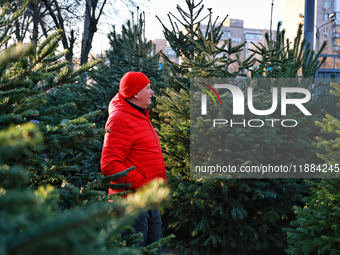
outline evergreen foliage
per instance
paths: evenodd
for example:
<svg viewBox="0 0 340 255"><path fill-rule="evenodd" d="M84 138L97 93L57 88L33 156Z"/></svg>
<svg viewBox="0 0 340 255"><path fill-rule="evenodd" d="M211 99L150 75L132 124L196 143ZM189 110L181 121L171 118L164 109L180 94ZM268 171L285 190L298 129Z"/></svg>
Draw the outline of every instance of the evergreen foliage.
<svg viewBox="0 0 340 255"><path fill-rule="evenodd" d="M289 247L286 251L290 254L338 254L340 248L338 224L340 224L339 219L339 195L340 183L339 179L326 178L321 180L311 180L307 181L311 189L311 195L304 198L305 205L302 207L295 207L295 211L297 219L291 223L291 228L287 229L288 233L288 239ZM340 122L337 116L333 116L327 113L322 122L316 122L317 125L321 127L322 133L317 138L317 146L324 149L325 153L319 153L318 156L326 163L319 166L324 170L325 166L328 171L333 171L337 173L337 177L339 177L339 132ZM336 83L331 83L332 88L331 92L338 98L340 97L340 86ZM337 103L337 108L340 106Z"/></svg>
<svg viewBox="0 0 340 255"><path fill-rule="evenodd" d="M188 174L189 170L190 118L190 97L189 90L190 78L197 77L201 77L205 78L214 76L222 78L227 77L235 77L238 75L243 75L243 70L250 67L254 62L249 59L243 62L239 72L229 73L229 67L233 64L240 63L238 54L242 51L243 44L233 47L231 40L225 41L221 47L217 45L221 36L220 29L223 22L217 27L217 18L214 23L209 22L206 32L203 34L199 27L201 22L191 23L187 20L194 22L203 9L202 0L197 5L192 1L186 1L188 11L183 10L179 5L177 8L181 15L185 12L186 22L180 22L184 27L182 31L179 30L176 24L172 22L170 16L169 17L173 30L167 29L163 23L163 31L172 48L180 54L183 62L179 64L172 62L166 55L162 54L165 61L164 65L167 71L164 75L165 84L160 87L166 87L165 95L160 95L157 100L157 112L162 120L155 120L156 124L163 127L160 133L162 146L167 166L173 174L176 173ZM187 47L193 47L193 55L187 55L188 51ZM195 12L196 7L200 10ZM181 38L185 35L185 39Z"/></svg>
<svg viewBox="0 0 340 255"><path fill-rule="evenodd" d="M157 246L162 244L172 237L160 241L152 246L137 250L137 245L141 239L131 238L131 244L126 240L120 240L121 231L127 229L139 212L157 207L162 201L167 199L168 190L161 180L156 180L140 191L123 199L116 195L106 196L109 182L127 174L130 169L116 175L107 177L96 176L99 168L98 159L95 167L90 166L88 150L96 143L100 133L89 120L100 112L92 112L77 116L68 110L77 105L64 99L60 99L59 104L49 104L51 98L58 98L64 96L59 87L79 81L79 75L93 67L98 61L85 65L74 71L68 62L61 60L66 52L59 54L55 53L62 31L58 30L50 35L35 51L33 45L12 45L7 49L1 49L0 88L0 182L0 254L157 254ZM8 28L25 6L16 13L8 15L8 3L1 6L0 17L1 28L0 45L9 40Z"/></svg>
<svg viewBox="0 0 340 255"><path fill-rule="evenodd" d="M4 62L1 69L1 92L2 96L1 105L1 121L0 125L1 129L6 129L11 125L21 125L32 122L37 123L45 138L44 148L35 151L33 155L21 155L17 157L12 157L6 164L19 163L27 166L31 171L32 180L31 185L37 186L48 183L61 184L69 172L73 168L72 163L65 159L65 155L72 152L77 154L72 156L74 165L74 156L78 156L80 152L72 149L78 146L78 148L91 141L97 132L93 123L88 123L87 119L94 115L98 114L98 112L93 112L82 116L78 116L73 120L58 118L57 115L62 113L65 109L76 106L72 103L60 104L56 107L47 103L46 97L51 93L53 93L53 89L62 85L76 82L80 74L94 66L98 61L85 65L74 71L67 61L60 60L67 53L54 54L61 37L62 31L58 30L46 38L42 44L38 46L36 52L30 51L30 56L22 56L30 45L13 45L10 49L3 52L5 58L7 54L12 56L12 62ZM61 150L65 147L65 151Z"/></svg>
<svg viewBox="0 0 340 255"><path fill-rule="evenodd" d="M72 83L49 91L45 97L46 104L50 107L47 109L43 104L37 108L42 112L49 112L50 116L39 118L40 123L50 123L47 125L41 125L46 137L45 148L42 152L48 172L54 172L62 174L65 178L58 182L56 177L54 181L60 184L65 180L74 184L80 187L90 180L96 180L100 171L100 155L102 147L102 141L104 132L104 128L98 129L94 121L98 121L103 114L100 108L95 109L97 104L93 104L93 109L89 108L91 97L86 95L89 94L88 89L78 83ZM102 103L98 102L99 106Z"/></svg>
<svg viewBox="0 0 340 255"><path fill-rule="evenodd" d="M177 4L177 9L182 19L182 20L178 18L171 13L167 14L171 25L171 29L169 29L162 23L160 19L156 16L162 25L164 35L166 39L169 43L171 47L176 53L177 57L181 56L187 59L194 59L194 57L200 54L201 50L199 45L204 45L204 38L213 42L213 43L217 43L220 39L222 35L220 32L220 29L223 25L223 23L227 17L217 26L217 19L213 22L209 18L208 27L213 27L212 31L208 29L204 32L203 38L197 38L198 35L203 33L200 29L200 25L202 21L206 19L209 16L207 15L201 19L201 13L205 6L202 4L203 0L199 1L199 3L195 4L195 1L190 0L186 0L187 11L183 9ZM177 22L183 27L180 31ZM195 44L191 43L196 40ZM173 17L176 21L172 21Z"/></svg>
<svg viewBox="0 0 340 255"><path fill-rule="evenodd" d="M131 71L140 71L144 73L149 77L155 77L156 81L159 73L156 68L150 68L150 64L158 65L159 54L155 54L155 45L153 45L152 41L145 38L145 12L139 12L139 6L137 8L136 22L133 11L131 14L132 18L122 25L120 34L117 34L115 27L113 25L113 30L108 36L110 43L110 48L107 52L107 57L109 62L109 66L117 71L119 71L123 74L130 70ZM127 66L129 69L125 70ZM122 68L126 71L121 70Z"/></svg>
<svg viewBox="0 0 340 255"><path fill-rule="evenodd" d="M337 164L340 157L338 148L339 144L339 108L340 88L337 83L331 83L331 88L330 93L336 96L337 101L332 103L334 107L335 105L336 111L334 116L326 112L325 116L322 122L316 122L316 125L321 127L321 130L323 135L316 138L318 141L317 146L324 149L325 153L319 153L318 156L320 158L324 161L331 165Z"/></svg>
<svg viewBox="0 0 340 255"><path fill-rule="evenodd" d="M312 77L325 61L326 60L326 56L319 60L321 52L326 47L326 43L324 40L319 52L315 53L306 42L305 37L301 42L303 24L299 24L296 37L294 39L293 48L290 47L289 38L285 39L285 29L281 30L281 22L279 22L277 28L275 41L270 39L268 33L265 33L266 45L252 43L255 49L249 49L254 53L261 58L256 58L255 64L249 70L252 78L264 77L277 78L291 78L300 76L305 78Z"/></svg>
<svg viewBox="0 0 340 255"><path fill-rule="evenodd" d="M134 17L134 13L132 13L132 18L122 25L121 34L117 34L115 27L113 27L113 31L108 35L110 42L110 47L107 52L106 61L101 68L104 68L98 73L103 74L104 71L109 72L104 76L107 84L114 84L117 88L117 93L120 79L127 71L142 71L151 81L159 81L161 73L159 67L159 53L155 54L155 48L151 40L147 40L145 37L145 12L139 13L139 9L137 6L137 17L135 22ZM98 79L97 75L91 75L95 78Z"/></svg>
<svg viewBox="0 0 340 255"><path fill-rule="evenodd" d="M186 254L275 254L283 254L287 242L283 227L288 226L290 221L294 219L293 206L301 204L300 199L308 190L302 181L291 179L193 179L189 177L190 165L190 128L200 129L201 121L190 122L190 79L199 78L232 78L245 76L245 70L260 74L256 77L264 77L265 68L271 56L280 56L276 61L282 64L272 66L277 77L296 77L297 73L292 71L297 62L301 65L306 56L293 61L282 52L289 52L284 46L277 44L272 49L273 41L267 46L260 46L246 61L240 61L238 55L244 45L233 46L231 40L224 41L222 45L218 43L220 35L218 26L207 26L216 32L213 39L200 33L198 27L185 26L189 34L195 34L194 39L186 39L197 49L196 54L186 56L186 41L178 39L181 33L174 25L172 30L164 29L165 35L173 49L183 58L180 66L166 58L166 65L169 71L165 79L167 89L163 96L157 96L157 111L161 118L159 122L161 141L167 166L172 197L172 206L163 215L164 233L176 232L175 245ZM286 132L283 128L266 126L263 132L249 128L237 127L223 127L223 137L227 137L228 141L221 141L222 148L229 152L225 155L233 165L250 164L255 165L260 162L273 165L280 165L285 157L285 162L298 163L316 161L316 149L310 150L311 144L316 131L313 127L313 119L296 115L290 117L299 120L299 128ZM252 88L255 109L270 109L272 99L270 89L259 83ZM194 7L200 9L193 1L186 1L189 10L185 11L179 7L180 16L184 12L189 15L188 21L198 17L194 13ZM224 105L228 105L225 111L232 108L231 98L226 94L221 96ZM204 139L210 136L202 131L194 142L201 142L204 149ZM313 72L317 61L307 65L306 75ZM217 159L203 153L202 158L210 158L214 164L219 163ZM234 72L229 72L229 67L237 63L238 69ZM283 119L279 112L270 117ZM252 118L252 114L246 113L245 119ZM222 116L232 116L230 110ZM258 62L264 66L255 68ZM254 58L256 53L260 55L258 59ZM305 141L297 144L298 139ZM211 34L208 30L207 35Z"/></svg>

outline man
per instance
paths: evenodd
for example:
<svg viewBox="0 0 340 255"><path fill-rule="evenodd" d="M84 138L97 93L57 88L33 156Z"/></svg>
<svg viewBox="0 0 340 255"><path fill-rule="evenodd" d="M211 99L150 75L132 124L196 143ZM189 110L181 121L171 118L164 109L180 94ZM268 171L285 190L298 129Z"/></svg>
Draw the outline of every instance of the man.
<svg viewBox="0 0 340 255"><path fill-rule="evenodd" d="M101 159L101 170L105 176L116 174L130 167L135 166L135 170L129 172L127 176L123 177L112 183L132 183L129 189L134 191L148 182L156 178L162 178L166 179L165 166L158 136L150 122L149 117L149 110L145 110L151 103L151 97L154 92L151 88L150 82L146 75L140 72L128 72L122 77L119 87L119 92L111 101L109 107L109 116L106 125L106 131ZM143 236L142 247L146 246L160 239L161 233L161 218L158 210L153 210L142 213L138 218L133 226L137 232L142 232ZM114 190L110 189L109 194L119 192L125 190Z"/></svg>

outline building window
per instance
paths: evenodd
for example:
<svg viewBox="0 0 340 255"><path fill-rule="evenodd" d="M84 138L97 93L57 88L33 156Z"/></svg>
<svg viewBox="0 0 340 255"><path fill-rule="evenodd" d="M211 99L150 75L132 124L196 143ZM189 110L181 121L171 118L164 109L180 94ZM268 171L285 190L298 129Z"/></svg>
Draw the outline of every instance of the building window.
<svg viewBox="0 0 340 255"><path fill-rule="evenodd" d="M336 38L334 41L334 45L339 46L340 46L340 38Z"/></svg>
<svg viewBox="0 0 340 255"><path fill-rule="evenodd" d="M338 25L340 25L340 13L336 12L338 13L335 13L336 21L335 23Z"/></svg>
<svg viewBox="0 0 340 255"><path fill-rule="evenodd" d="M246 51L245 54L246 60L249 56L249 51Z"/></svg>
<svg viewBox="0 0 340 255"><path fill-rule="evenodd" d="M329 1L325 1L324 4L324 9L326 9L330 8L330 2Z"/></svg>
<svg viewBox="0 0 340 255"><path fill-rule="evenodd" d="M340 26L333 26L333 37L340 37Z"/></svg>
<svg viewBox="0 0 340 255"><path fill-rule="evenodd" d="M261 40L262 39L262 35L258 34L246 33L245 38L248 39L254 39Z"/></svg>
<svg viewBox="0 0 340 255"><path fill-rule="evenodd" d="M175 50L169 49L167 49L167 55L170 56L176 55L177 54L173 51Z"/></svg>
<svg viewBox="0 0 340 255"><path fill-rule="evenodd" d="M228 40L226 39L230 38L230 32L228 32L224 31L221 37L221 40Z"/></svg>
<svg viewBox="0 0 340 255"><path fill-rule="evenodd" d="M323 20L325 20L325 21L329 19L329 14L325 13L324 15L323 13Z"/></svg>
<svg viewBox="0 0 340 255"><path fill-rule="evenodd" d="M240 43L242 40L241 38L231 38L232 42Z"/></svg>
<svg viewBox="0 0 340 255"><path fill-rule="evenodd" d="M328 27L323 27L323 34L324 36L328 36L328 31L329 31Z"/></svg>

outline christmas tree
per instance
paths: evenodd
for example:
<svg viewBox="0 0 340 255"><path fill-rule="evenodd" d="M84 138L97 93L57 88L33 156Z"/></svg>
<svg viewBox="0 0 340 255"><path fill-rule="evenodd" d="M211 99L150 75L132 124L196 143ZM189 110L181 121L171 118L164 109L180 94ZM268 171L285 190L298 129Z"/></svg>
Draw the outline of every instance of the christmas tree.
<svg viewBox="0 0 340 255"><path fill-rule="evenodd" d="M39 149L35 149L35 154L26 156L24 154L3 163L10 164L19 164L26 165L30 171L32 179L31 185L36 186L49 183L56 184L61 184L67 174L62 171L68 171L72 164L65 164L63 156L62 148L71 148L81 144L87 144L94 137L96 130L92 123L88 123L87 119L99 113L93 112L82 116L78 116L73 120L61 118L63 112L70 108L75 107L75 103L62 103L56 106L48 104L46 98L51 94L55 93L55 89L62 85L76 82L80 74L94 66L98 61L93 62L83 66L75 71L68 62L61 60L67 52L55 53L56 49L61 38L62 30L57 30L49 36L37 48L35 52L33 45L23 45L20 43L13 45L7 50L3 51L2 80L1 90L3 95L1 111L1 121L0 125L1 129L6 129L12 125L23 125L26 123L36 123L43 134L45 138L44 146ZM6 4L2 10L4 22L16 18L6 16L8 8ZM2 37L3 41L11 39L4 28Z"/></svg>
<svg viewBox="0 0 340 255"><path fill-rule="evenodd" d="M256 60L255 65L248 71L251 73L251 77L256 78L260 77L277 78L289 78L301 76L305 78L313 76L315 72L319 69L326 60L326 56L322 57L321 61L319 60L321 52L326 46L326 42L322 43L320 51L316 53L310 49L310 45L306 43L306 39L301 40L303 29L302 31L303 26L300 22L292 48L289 42L289 38L285 39L285 29L281 30L281 22L279 22L277 28L276 36L275 40L271 40L268 33L265 34L266 41L266 45L252 43L254 47L251 51L259 56Z"/></svg>
<svg viewBox="0 0 340 255"><path fill-rule="evenodd" d="M219 32L215 33L216 38L201 34L196 26L194 29L182 22L187 31L187 35L194 34L193 38L188 38L189 42L200 50L195 54L186 56L183 52L188 52L184 41L176 39L181 35L175 24L172 30L164 29L173 48L182 58L182 64L167 62L170 73L165 80L167 88L165 95L157 98L157 108L161 119L159 123L161 139L167 168L173 174L169 176L172 198L172 207L166 211L164 217L165 233L176 231L175 245L186 254L212 253L217 254L261 254L268 253L283 254L287 244L283 227L288 226L290 221L294 219L293 206L301 203L300 198L307 191L306 186L302 181L291 179L230 179L190 178L190 134L195 128L195 142L200 143L203 153L196 158L206 161L221 163L225 158L217 159L214 153L208 153L205 149L204 138L208 137L212 130L202 128L206 123L198 118L190 121L190 79L201 78L232 78L245 76L245 70L253 70L256 62L255 53L242 62L237 56L243 45L233 46L230 39L218 45ZM316 131L312 127L315 119L302 117L300 113L292 113L291 118L299 118L299 127L287 133L282 127L265 125L262 131L250 128L237 127L233 128L225 127L218 130L227 140L221 139L219 144L216 140L216 147L223 149L231 164L236 166L264 164L281 165L283 157L286 163L296 164L308 160L317 160L314 150L309 149ZM254 84L250 83L241 88L245 91L249 86L253 86L253 99L257 109L270 109L272 96L266 82ZM232 100L228 93L221 96L221 101L228 106L222 116L231 116ZM188 11L178 7L180 13L184 12L190 16L187 20L192 20L195 6L194 1L187 1ZM275 56L280 54L286 49L282 46L270 50L268 46L263 46L263 51L270 52ZM286 74L285 78L290 76L286 72L280 71L283 65L277 65L274 72ZM234 72L229 72L229 66L236 63L239 68ZM280 114L277 110L271 117L283 120ZM244 119L253 118L250 113L246 111ZM294 65L294 60L284 65L288 70L290 65ZM219 27L210 25L210 31L214 31ZM260 61L267 61L261 51ZM294 79L297 73L289 72ZM297 143L297 138L301 139L302 143Z"/></svg>
<svg viewBox="0 0 340 255"><path fill-rule="evenodd" d="M212 27L213 29L205 31L203 37L197 38L198 34L202 34L200 27L201 22L209 16L201 17L202 10L204 9L203 0L202 0L195 4L195 2L191 0L186 0L186 4L188 8L187 12L178 5L177 4L177 9L182 19L177 18L174 14L170 13L169 12L168 16L172 29L168 29L161 21L157 16L156 16L162 25L164 35L166 39L169 43L171 47L176 53L177 57L183 56L187 59L194 59L195 56L199 55L203 50L199 47L204 45L204 38L213 42L214 43L218 43L222 35L219 31L227 17L227 15L223 20L217 27L217 19L212 23L212 19L209 19L208 27ZM179 29L178 22L182 27L182 29ZM197 43L192 43L194 41ZM171 20L175 19L176 21Z"/></svg>
<svg viewBox="0 0 340 255"><path fill-rule="evenodd" d="M87 152L84 148L82 156L80 147L90 146L97 134L96 127L87 120L98 113L94 112L71 119L66 119L73 115L67 110L77 105L66 100L60 100L59 105L48 105L46 98L51 95L58 99L58 87L79 81L79 75L88 70L98 62L90 63L75 71L68 62L61 60L66 53L55 54L62 31L57 31L52 34L34 50L34 45L13 44L7 49L2 49L1 54L0 100L1 104L0 117L0 213L1 217L0 236L0 254L108 254L114 252L122 254L157 254L157 245L161 245L164 240L149 247L141 249L127 247L127 240L120 240L120 232L128 227L140 211L155 207L167 197L168 190L157 180L138 193L123 200L116 196L107 196L106 191L111 181L127 174L131 169L114 176L91 178L86 163ZM1 5L0 19L2 24L0 42L1 46L10 41L9 28L12 22L22 13L28 2L14 13L10 14L8 2ZM86 181L80 181L76 173L87 174Z"/></svg>
<svg viewBox="0 0 340 255"><path fill-rule="evenodd" d="M288 239L289 247L286 253L293 254L337 254L340 247L338 225L340 224L338 215L339 211L339 191L340 187L339 174L339 133L340 123L338 115L333 116L328 113L326 113L322 122L317 121L316 125L320 126L322 131L318 137L316 145L324 151L317 155L323 160L323 164L315 166L334 173L336 178L325 178L321 180L308 180L307 182L311 189L311 195L303 199L305 203L303 207L295 207L295 211L297 219L291 223L291 228L287 229L288 233ZM331 92L339 99L340 93L340 86L336 83L331 83L332 88ZM339 113L339 104L336 105L337 111Z"/></svg>

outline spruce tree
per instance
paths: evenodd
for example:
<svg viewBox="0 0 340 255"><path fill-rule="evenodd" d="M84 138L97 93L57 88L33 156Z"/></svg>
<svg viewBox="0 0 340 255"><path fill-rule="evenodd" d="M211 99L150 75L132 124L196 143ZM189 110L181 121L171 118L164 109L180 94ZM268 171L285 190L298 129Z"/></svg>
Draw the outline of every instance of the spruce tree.
<svg viewBox="0 0 340 255"><path fill-rule="evenodd" d="M128 227L140 211L154 207L167 197L168 190L157 180L140 192L123 200L116 196L107 196L106 191L111 181L127 174L131 169L114 176L105 177L99 176L94 180L83 183L73 182L74 165L83 165L80 172L84 172L85 165L80 164L81 155L72 161L69 157L83 146L89 145L96 132L94 125L86 120L97 112L71 119L60 119L62 112L76 105L71 103L61 104L57 107L47 105L46 94L57 93L56 87L79 81L79 75L93 66L96 62L83 66L79 70L73 71L69 63L60 59L67 53L55 54L62 31L55 31L34 51L34 46L18 44L1 50L0 105L0 213L1 217L0 232L0 254L111 254L115 252L122 254L156 254L156 249L164 240L144 249L127 248L127 240L120 240L120 232ZM28 3L12 14L9 11L9 3L2 4L0 14L1 30L0 42L2 46L11 39L7 31L13 21L18 17Z"/></svg>
<svg viewBox="0 0 340 255"><path fill-rule="evenodd" d="M143 72L152 81L156 82L160 80L161 72L159 66L159 53L155 53L154 46L151 40L148 40L145 36L145 12L140 12L137 6L137 12L136 19L133 12L131 13L132 18L122 25L121 29L121 33L117 33L115 26L112 31L108 36L110 43L110 48L107 50L104 63L100 67L97 72L92 72L91 75L100 86L113 86L116 90L112 92L117 93L120 79L125 73L130 71ZM99 78L101 74L102 79Z"/></svg>
<svg viewBox="0 0 340 255"><path fill-rule="evenodd" d="M71 163L65 162L63 157L67 149L87 144L91 141L97 131L93 124L88 123L87 119L94 115L98 114L98 112L94 112L81 116L77 116L74 120L58 118L58 114L75 105L71 103L61 104L57 106L47 104L46 98L49 93L53 93L54 89L62 85L76 82L79 75L98 63L98 61L85 65L74 72L71 65L66 61L61 60L66 53L66 51L56 55L55 51L61 38L62 30L57 30L49 36L37 48L36 52L30 51L29 56L21 57L21 52L33 46L17 44L2 53L4 60L1 71L2 75L1 86L3 97L1 111L1 121L0 125L1 129L5 129L12 125L21 125L32 122L37 123L45 138L44 148L35 151L34 155L27 156L21 155L6 163L19 163L27 166L31 171L32 180L31 185L36 186L49 183L60 185L68 174L69 168L72 168ZM14 62L6 61L7 55L16 57ZM5 6L3 10L5 22L7 10ZM3 31L3 40L7 35L7 31Z"/></svg>
<svg viewBox="0 0 340 255"><path fill-rule="evenodd" d="M256 60L253 54L242 63L237 56L243 45L233 47L231 40L226 40L222 46L217 46L218 40L199 33L189 42L200 50L190 58L181 54L183 62L179 65L168 60L170 73L165 80L167 88L164 96L157 97L157 108L161 119L159 123L161 139L167 168L172 173L169 177L172 196L172 207L164 213L164 233L176 232L175 245L186 254L212 253L217 254L261 254L268 253L283 254L287 243L283 229L294 217L293 206L301 203L300 198L306 190L305 184L299 180L285 179L230 179L190 178L190 129L194 128L200 132L195 141L203 143L201 148L204 148L204 137L209 137L205 130L199 130L201 124L199 119L190 119L190 79L201 78L233 78L245 76L245 70L253 70ZM265 164L280 165L283 158L294 165L304 160L316 160L315 150L309 150L315 130L310 129L314 120L310 118L301 118L301 126L290 133L284 133L281 127L264 127L264 132L248 128L225 128L221 131L228 140L215 145L228 151L226 155L236 165L255 165L264 162ZM260 83L253 87L256 109L269 109L271 100L270 88ZM224 105L228 105L223 116L231 116L232 100L226 93L222 98ZM264 53L270 51L275 56L280 54L285 50L283 46L273 49L263 46ZM169 43L174 48L185 49L185 44L175 40ZM203 149L202 158L217 162L212 153L207 155ZM194 1L187 1L188 10L186 14L193 14ZM173 35L167 38L177 38L178 30L174 25L173 30L164 30ZM239 67L237 71L230 73L228 67L233 63L237 63ZM220 34L217 26L211 26L214 31L217 38ZM298 137L304 139L303 143L296 143ZM187 33L195 33L200 30L196 26L194 30ZM253 117L249 112L244 118ZM282 67L278 66L276 72Z"/></svg>
<svg viewBox="0 0 340 255"><path fill-rule="evenodd" d="M171 47L176 53L177 57L181 56L187 59L194 59L195 56L199 55L201 51L200 46L204 46L204 39L196 37L202 33L200 26L201 22L208 18L208 15L202 17L201 13L204 9L203 0L202 0L195 4L195 1L190 0L186 0L187 11L177 5L177 9L182 19L177 18L174 14L170 13L168 15L169 20L171 25L171 29L167 28L161 21L157 16L156 16L162 25L164 35L166 39L169 43ZM213 24L210 18L207 26L209 27L213 26L212 30L207 29L203 37L209 40L213 40L214 44L218 42L222 35L219 31L227 17L227 15L217 27L217 17ZM181 29L179 29L178 22L181 26ZM196 44L191 43L195 40ZM171 20L175 19L176 21Z"/></svg>
<svg viewBox="0 0 340 255"><path fill-rule="evenodd" d="M258 55L255 64L249 71L252 78L266 77L269 78L287 78L302 77L307 78L313 76L315 72L319 69L326 60L326 56L324 56L319 61L321 52L326 46L326 42L322 43L320 51L316 53L310 49L310 45L306 43L306 39L301 40L303 29L302 31L303 25L299 24L296 36L292 45L289 42L289 38L285 38L285 30L281 28L281 22L279 22L277 28L276 36L275 40L271 40L268 33L265 33L266 45L252 43L255 48L249 50Z"/></svg>
<svg viewBox="0 0 340 255"><path fill-rule="evenodd" d="M337 254L340 248L338 224L340 224L339 219L339 196L340 182L338 178L340 170L339 167L339 130L340 126L339 113L339 102L336 106L338 115L333 116L326 112L323 121L316 122L317 126L321 127L321 132L317 139L316 145L324 151L317 154L323 160L322 164L316 166L335 173L337 178L325 178L321 180L310 180L307 182L311 190L311 195L304 198L305 203L303 207L296 207L295 211L297 219L291 223L291 228L287 229L289 247L286 251L290 254ZM332 89L330 92L339 99L340 95L340 86L336 83L331 83Z"/></svg>

